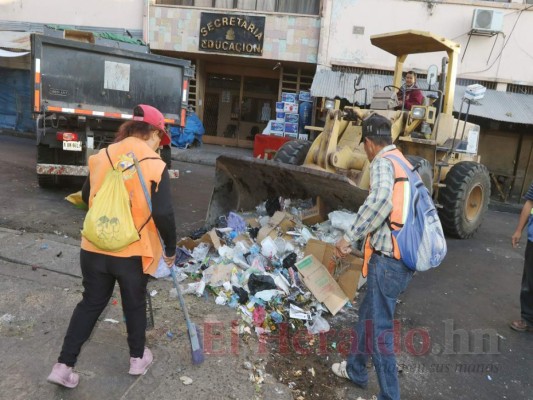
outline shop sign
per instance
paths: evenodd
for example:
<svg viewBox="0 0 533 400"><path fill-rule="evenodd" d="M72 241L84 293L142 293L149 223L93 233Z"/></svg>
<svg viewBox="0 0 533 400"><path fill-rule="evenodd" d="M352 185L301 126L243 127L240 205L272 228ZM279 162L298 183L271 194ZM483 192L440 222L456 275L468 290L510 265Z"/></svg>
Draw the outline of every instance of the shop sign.
<svg viewBox="0 0 533 400"><path fill-rule="evenodd" d="M265 21L265 17L258 16L225 14L201 13L201 19L199 45L199 51L219 52L233 54L262 55Z"/></svg>

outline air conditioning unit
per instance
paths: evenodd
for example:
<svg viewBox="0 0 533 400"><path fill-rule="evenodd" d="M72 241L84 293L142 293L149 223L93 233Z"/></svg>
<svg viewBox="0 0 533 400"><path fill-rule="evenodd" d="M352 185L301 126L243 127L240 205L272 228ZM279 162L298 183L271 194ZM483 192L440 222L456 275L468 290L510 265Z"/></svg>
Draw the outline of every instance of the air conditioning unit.
<svg viewBox="0 0 533 400"><path fill-rule="evenodd" d="M471 29L475 31L482 32L501 32L503 25L503 14L501 11L484 9L474 9L474 11Z"/></svg>

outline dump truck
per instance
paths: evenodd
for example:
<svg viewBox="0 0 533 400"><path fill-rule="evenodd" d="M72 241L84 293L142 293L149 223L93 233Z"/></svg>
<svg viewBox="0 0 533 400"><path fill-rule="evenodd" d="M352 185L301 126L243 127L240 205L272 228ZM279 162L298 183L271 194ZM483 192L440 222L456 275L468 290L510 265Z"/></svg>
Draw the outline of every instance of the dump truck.
<svg viewBox="0 0 533 400"><path fill-rule="evenodd" d="M37 177L40 187L53 187L71 181L71 177L87 175L87 163L89 156L113 142L119 126L125 121L131 120L134 106L141 104L149 104L159 109L163 114L168 125L185 126L189 81L195 74L189 61L151 54L146 51L138 51L33 33L28 33L24 40L29 41L29 53L23 61L30 71L28 75L31 87L31 102L27 104L34 118L37 150ZM170 146L160 149L163 160L170 166L171 159Z"/></svg>
<svg viewBox="0 0 533 400"><path fill-rule="evenodd" d="M480 126L453 116L453 105L458 57L461 45L431 33L411 30L372 36L371 43L396 57L393 83L375 92L368 109L353 106L329 110L323 130L313 142L297 140L285 143L271 160L219 156L216 165L216 181L207 216L207 224L214 224L217 217L233 210L251 210L266 199L278 196L294 199L320 198L331 209L345 209L357 211L368 195L369 183L369 162L361 143L362 121L375 112L391 120L393 141L417 169L433 197L446 233L456 238L469 238L477 231L488 206L490 187L489 171L480 161L478 150ZM437 88L426 90L426 104L406 110L398 107L397 93L401 85L403 65L409 54L444 52L441 71L434 65L428 71L429 87L436 85L437 76L441 75Z"/></svg>

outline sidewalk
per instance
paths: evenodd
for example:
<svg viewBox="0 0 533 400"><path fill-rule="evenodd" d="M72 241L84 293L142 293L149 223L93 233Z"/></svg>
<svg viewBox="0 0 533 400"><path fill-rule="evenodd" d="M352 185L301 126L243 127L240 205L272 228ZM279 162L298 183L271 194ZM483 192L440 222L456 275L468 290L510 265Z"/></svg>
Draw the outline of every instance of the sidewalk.
<svg viewBox="0 0 533 400"><path fill-rule="evenodd" d="M194 399L232 398L237 399L291 399L290 390L267 374L263 384L256 385L248 379L255 370L246 369L244 364L247 360L255 368L264 370L269 354L256 355L249 343L239 342L236 348L224 348L230 337L231 320L237 318L233 309L216 305L212 300L187 296L186 300L192 320L204 329L210 325L221 328L222 339L212 339L212 349L201 366L192 366L186 327L178 300L168 296L173 283L167 280L157 280L149 282L149 290L158 292L152 299L154 310L155 328L147 331L147 345L153 350L155 362L146 375L138 377L128 375L129 357L119 295L117 290L84 348L75 369L80 375L80 384L76 389L70 390L47 383L46 378L57 359L72 311L81 298L81 273L79 269L79 243L75 239L55 235L24 233L0 227L0 268L2 272L0 308L0 351L3 367L0 391L2 398L19 399L173 399L177 398ZM181 376L191 377L194 383L187 386L180 381Z"/></svg>

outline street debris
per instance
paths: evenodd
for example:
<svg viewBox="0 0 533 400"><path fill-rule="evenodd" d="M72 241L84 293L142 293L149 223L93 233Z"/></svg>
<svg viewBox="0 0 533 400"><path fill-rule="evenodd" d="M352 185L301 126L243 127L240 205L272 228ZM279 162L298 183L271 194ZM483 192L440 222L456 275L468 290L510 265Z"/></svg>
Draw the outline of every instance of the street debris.
<svg viewBox="0 0 533 400"><path fill-rule="evenodd" d="M193 383L193 379L187 376L182 376L178 379L180 379L184 385L189 385Z"/></svg>
<svg viewBox="0 0 533 400"><path fill-rule="evenodd" d="M239 324L236 330L241 336L255 332L258 337L280 330L280 324L286 324L292 330L304 329L311 335L328 332L330 327L325 315L334 315L346 307L350 307L363 281L360 274L362 260L356 256L336 257L334 244L353 223L356 214L345 211L336 211L326 214L324 204L320 199L291 201L287 199L277 198L268 200L257 206L255 212L238 213L232 212L218 218L216 226L210 230L202 229L179 241L177 246L175 270L183 294L205 297L212 294L215 304L234 308L239 317ZM156 277L167 277L170 270L166 265L160 265ZM259 384L263 375L255 370L250 373L250 379ZM169 296L174 297L177 291L171 288Z"/></svg>

